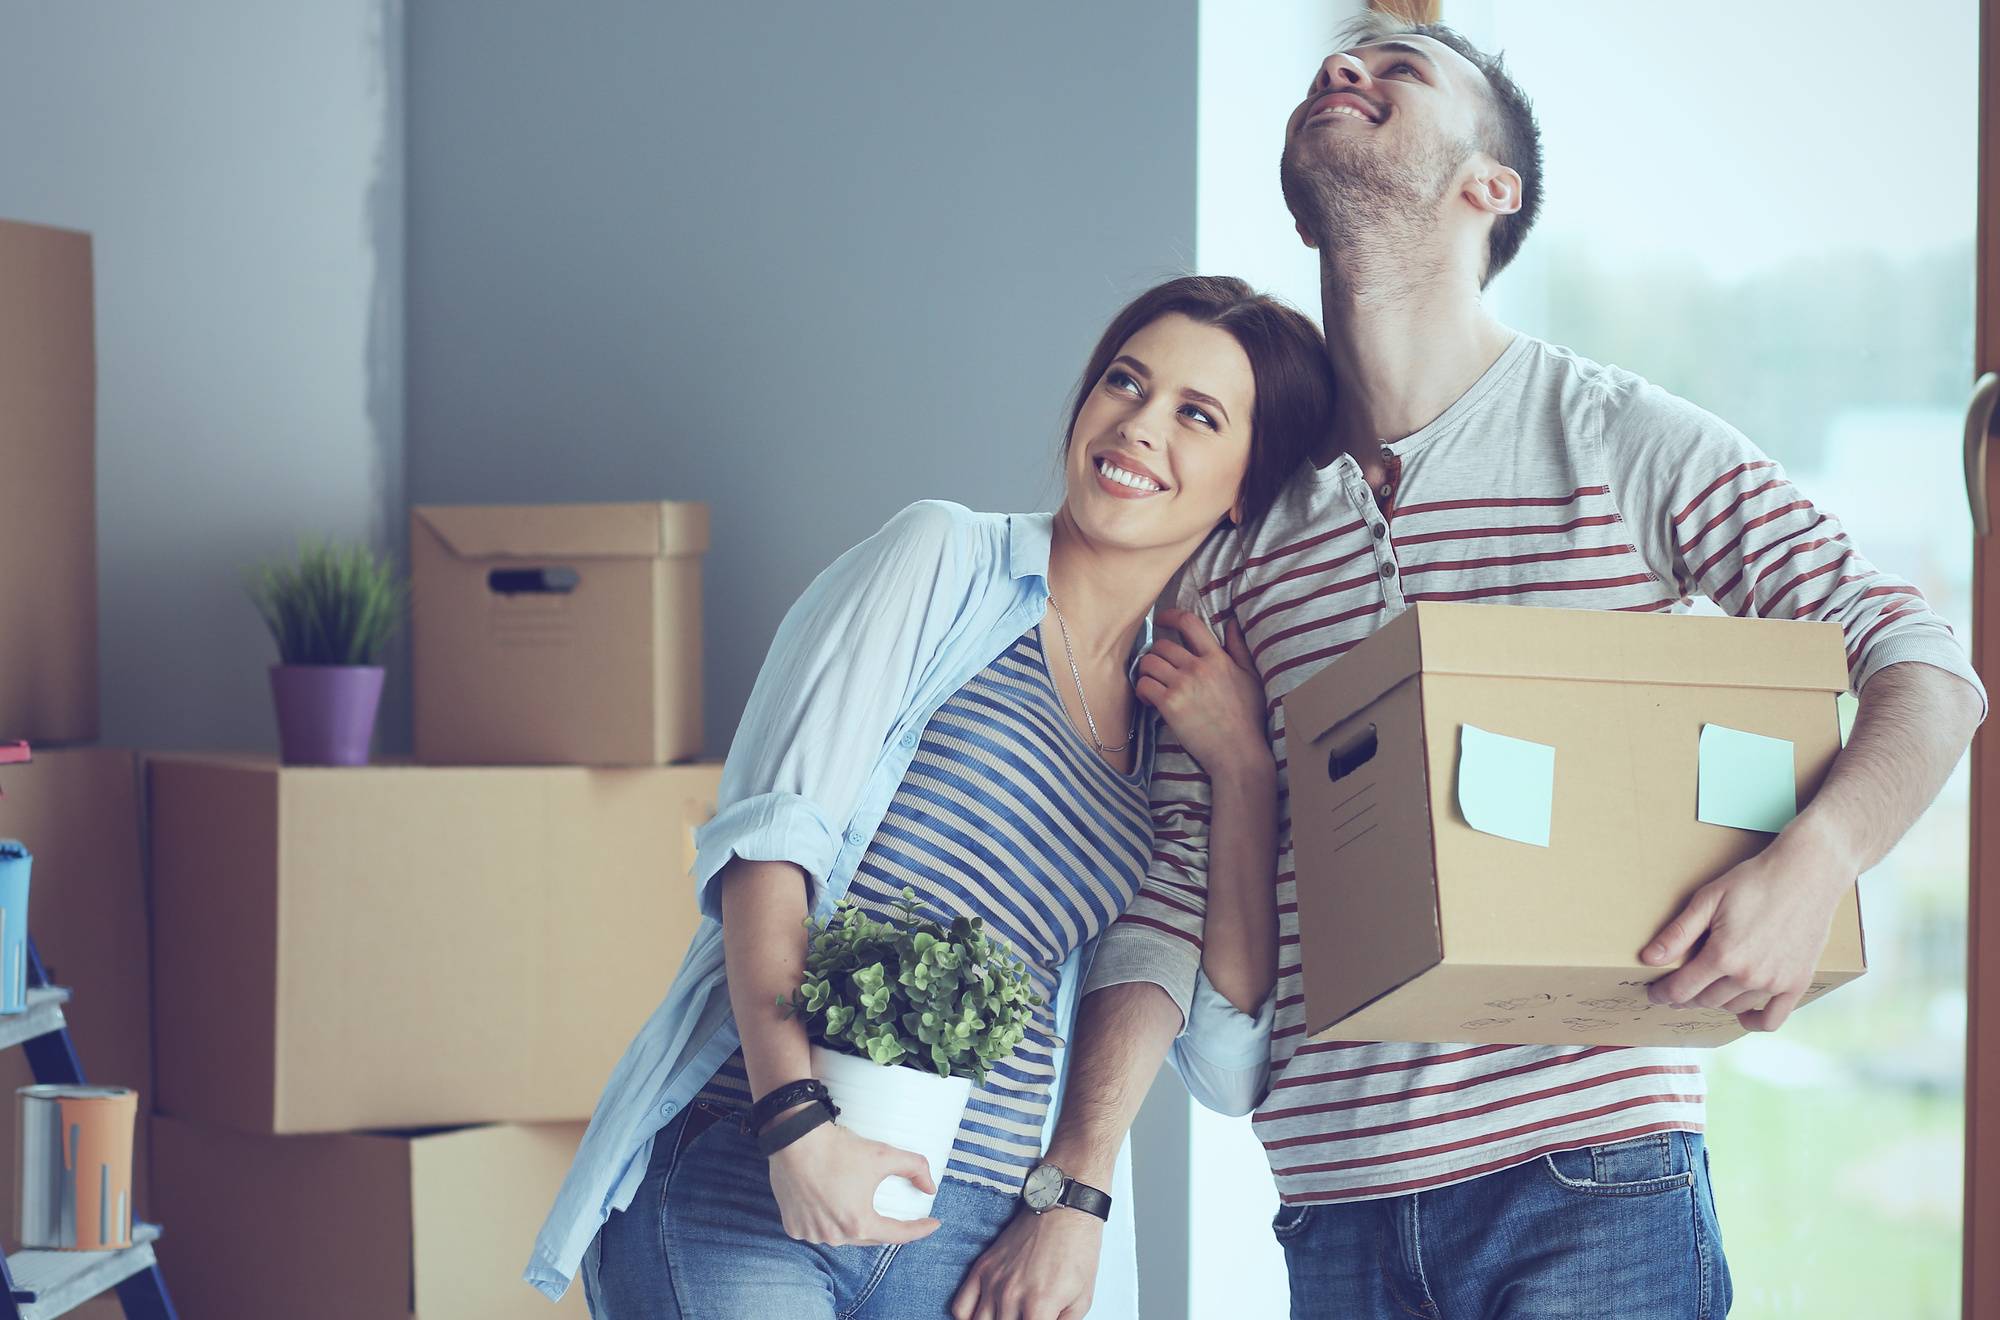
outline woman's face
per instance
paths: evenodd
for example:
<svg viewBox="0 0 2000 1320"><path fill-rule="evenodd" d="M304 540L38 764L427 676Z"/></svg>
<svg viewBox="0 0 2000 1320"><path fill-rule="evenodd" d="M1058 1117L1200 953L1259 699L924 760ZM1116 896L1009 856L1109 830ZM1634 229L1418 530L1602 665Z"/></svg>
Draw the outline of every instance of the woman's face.
<svg viewBox="0 0 2000 1320"><path fill-rule="evenodd" d="M1066 506L1079 528L1094 539L1131 550L1197 544L1225 517L1235 514L1250 455L1254 376L1247 354L1229 332L1172 312L1147 324L1127 339L1101 377L1092 384L1071 432L1066 468Z"/></svg>

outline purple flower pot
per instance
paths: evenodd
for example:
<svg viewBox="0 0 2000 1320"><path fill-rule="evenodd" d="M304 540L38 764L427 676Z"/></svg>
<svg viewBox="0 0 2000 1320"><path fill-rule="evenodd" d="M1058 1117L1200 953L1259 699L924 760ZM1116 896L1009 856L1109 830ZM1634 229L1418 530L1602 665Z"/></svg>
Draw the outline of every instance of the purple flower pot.
<svg viewBox="0 0 2000 1320"><path fill-rule="evenodd" d="M381 666L273 665L270 670L283 761L287 764L366 766L385 673Z"/></svg>

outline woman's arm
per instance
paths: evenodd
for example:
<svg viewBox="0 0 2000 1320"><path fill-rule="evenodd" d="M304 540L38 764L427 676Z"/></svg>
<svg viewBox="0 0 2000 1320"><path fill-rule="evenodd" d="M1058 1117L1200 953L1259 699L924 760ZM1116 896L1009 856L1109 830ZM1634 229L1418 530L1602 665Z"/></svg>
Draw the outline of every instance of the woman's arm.
<svg viewBox="0 0 2000 1320"><path fill-rule="evenodd" d="M757 1098L786 1083L812 1077L810 1046L804 1026L778 1006L778 998L795 996L803 976L806 948L806 876L799 866L782 862L753 862L736 859L720 875L727 982L752 1093ZM904 1175L928 1193L937 1190L923 1157L860 1137L835 1124L825 1124L770 1157L770 1178L787 1234L795 1239L838 1245L878 1245L909 1242L926 1236L940 1225L936 1219L906 1221L884 1218L873 1209L873 1193L884 1177Z"/></svg>
<svg viewBox="0 0 2000 1320"><path fill-rule="evenodd" d="M1275 985L1278 942L1276 895L1277 774L1265 731L1265 696L1250 654L1232 620L1225 643L1218 643L1204 620L1185 610L1162 610L1157 618L1183 638L1180 644L1162 638L1141 662L1136 695L1162 713L1174 735L1207 774L1211 795L1201 967L1211 985L1243 1013L1255 1018Z"/></svg>

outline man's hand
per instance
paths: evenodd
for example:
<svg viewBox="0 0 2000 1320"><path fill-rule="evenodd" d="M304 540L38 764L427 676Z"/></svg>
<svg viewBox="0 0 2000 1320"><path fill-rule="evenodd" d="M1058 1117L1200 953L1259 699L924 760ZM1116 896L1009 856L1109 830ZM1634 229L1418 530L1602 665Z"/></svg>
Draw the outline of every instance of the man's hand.
<svg viewBox="0 0 2000 1320"><path fill-rule="evenodd" d="M1082 1320L1091 1304L1105 1223L1094 1215L1059 1206L1039 1216L1022 1209L973 1265L955 1298L950 1312L954 1320Z"/></svg>
<svg viewBox="0 0 2000 1320"><path fill-rule="evenodd" d="M1650 986L1649 996L1655 1004L1696 1005L1734 1012L1748 1031L1774 1031L1781 1027L1805 994L1829 937L1834 910L1856 879L1856 867L1838 849L1806 828L1787 828L1762 852L1702 887L1640 956L1647 965L1667 965L1684 960L1700 945L1692 960Z"/></svg>

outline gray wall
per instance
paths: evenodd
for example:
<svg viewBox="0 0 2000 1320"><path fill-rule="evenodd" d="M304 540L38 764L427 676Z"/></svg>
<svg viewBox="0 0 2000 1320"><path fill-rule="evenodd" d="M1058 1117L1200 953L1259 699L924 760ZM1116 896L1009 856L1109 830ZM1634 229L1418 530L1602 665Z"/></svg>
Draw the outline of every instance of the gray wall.
<svg viewBox="0 0 2000 1320"><path fill-rule="evenodd" d="M98 457L102 740L151 747L275 747L265 668L276 656L239 585L246 566L312 532L394 543L402 497L400 4L393 0L291 0L280 6L220 0L95 0L90 4L4 3L0 20L0 215L94 233L99 367ZM401 727L400 687L391 700L387 727Z"/></svg>
<svg viewBox="0 0 2000 1320"><path fill-rule="evenodd" d="M1195 0L992 5L779 3L693 6L606 0L587 12L532 0L425 0L409 12L409 490L416 503L697 498L711 504L715 535L706 573L707 716L710 750L724 749L782 611L818 569L913 498L947 497L984 509L1050 507L1065 395L1107 317L1129 295L1191 261L1194 234Z"/></svg>

